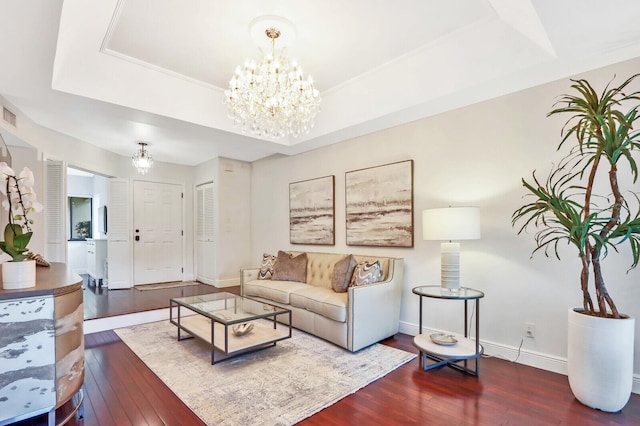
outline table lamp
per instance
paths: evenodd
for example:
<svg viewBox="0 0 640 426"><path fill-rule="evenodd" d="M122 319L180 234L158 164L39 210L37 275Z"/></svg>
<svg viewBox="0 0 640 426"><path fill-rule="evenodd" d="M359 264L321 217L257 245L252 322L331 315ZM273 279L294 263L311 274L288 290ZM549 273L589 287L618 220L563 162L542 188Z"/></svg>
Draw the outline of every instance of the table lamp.
<svg viewBox="0 0 640 426"><path fill-rule="evenodd" d="M458 240L480 239L480 213L478 207L449 207L423 210L423 240L441 240L441 287L450 291L457 291L460 287L460 243L451 241Z"/></svg>

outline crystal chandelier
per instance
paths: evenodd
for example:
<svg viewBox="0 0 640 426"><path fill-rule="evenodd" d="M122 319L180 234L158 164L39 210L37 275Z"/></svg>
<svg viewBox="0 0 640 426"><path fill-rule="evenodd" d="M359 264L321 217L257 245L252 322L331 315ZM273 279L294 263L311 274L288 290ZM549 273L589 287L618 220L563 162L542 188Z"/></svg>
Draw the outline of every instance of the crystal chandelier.
<svg viewBox="0 0 640 426"><path fill-rule="evenodd" d="M271 41L271 52L264 54L261 61L247 60L242 67L238 66L229 84L229 89L225 91L225 102L234 125L242 128L243 132L249 131L259 137L279 138L289 135L295 137L309 132L314 124L314 118L319 110L321 99L318 90L314 89L313 80L310 75L305 79L302 67L295 62L288 60L285 49L275 49L275 40L282 34L278 28L267 28L264 33Z"/></svg>
<svg viewBox="0 0 640 426"><path fill-rule="evenodd" d="M140 174L145 175L153 165L153 159L151 155L147 149L148 143L142 142L137 142L140 148L136 151L132 157L132 164L137 170Z"/></svg>

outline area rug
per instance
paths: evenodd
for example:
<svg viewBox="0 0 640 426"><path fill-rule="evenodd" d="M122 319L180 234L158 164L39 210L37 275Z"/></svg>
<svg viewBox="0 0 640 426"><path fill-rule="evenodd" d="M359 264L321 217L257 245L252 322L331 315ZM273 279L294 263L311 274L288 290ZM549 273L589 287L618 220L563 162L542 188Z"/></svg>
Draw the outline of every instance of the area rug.
<svg viewBox="0 0 640 426"><path fill-rule="evenodd" d="M139 285L135 285L134 288L141 291L163 289L189 286L198 285L201 283L194 281L184 281L182 282L178 281L176 282L172 282L149 284Z"/></svg>
<svg viewBox="0 0 640 426"><path fill-rule="evenodd" d="M327 407L415 358L414 354L380 344L376 344L355 353L350 352L301 331L293 330L292 338L278 342L276 346L236 357L214 365L210 365L211 357L210 346L199 339L177 340L177 328L166 320L115 330L118 335L147 366L193 411L208 425L289 425L294 424Z"/></svg>

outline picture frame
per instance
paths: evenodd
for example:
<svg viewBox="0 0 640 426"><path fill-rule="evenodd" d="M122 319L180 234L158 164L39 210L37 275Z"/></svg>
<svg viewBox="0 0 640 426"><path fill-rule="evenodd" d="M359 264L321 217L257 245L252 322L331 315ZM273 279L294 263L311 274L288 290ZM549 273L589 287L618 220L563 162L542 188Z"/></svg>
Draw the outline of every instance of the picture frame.
<svg viewBox="0 0 640 426"><path fill-rule="evenodd" d="M290 183L289 188L290 234L290 244L325 245L335 245L335 176L332 175L313 179Z"/></svg>
<svg viewBox="0 0 640 426"><path fill-rule="evenodd" d="M374 167L351 171L345 173L346 245L363 246L404 247L413 247L414 241L413 198L413 159Z"/></svg>

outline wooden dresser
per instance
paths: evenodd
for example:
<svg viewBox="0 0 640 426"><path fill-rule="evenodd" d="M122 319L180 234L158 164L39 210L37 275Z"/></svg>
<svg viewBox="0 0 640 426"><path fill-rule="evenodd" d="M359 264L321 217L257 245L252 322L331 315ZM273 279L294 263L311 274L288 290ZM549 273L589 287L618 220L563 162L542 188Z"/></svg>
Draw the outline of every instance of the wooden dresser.
<svg viewBox="0 0 640 426"><path fill-rule="evenodd" d="M55 424L55 409L67 403L75 396L79 406L82 400L80 391L84 378L83 302L82 279L63 263L52 263L50 267L37 267L35 287L17 290L2 290L0 276L0 426L48 412L49 424Z"/></svg>

